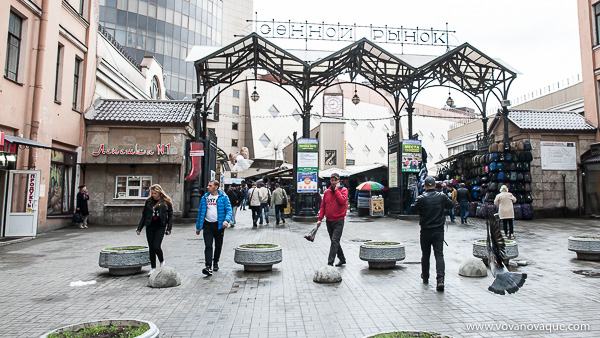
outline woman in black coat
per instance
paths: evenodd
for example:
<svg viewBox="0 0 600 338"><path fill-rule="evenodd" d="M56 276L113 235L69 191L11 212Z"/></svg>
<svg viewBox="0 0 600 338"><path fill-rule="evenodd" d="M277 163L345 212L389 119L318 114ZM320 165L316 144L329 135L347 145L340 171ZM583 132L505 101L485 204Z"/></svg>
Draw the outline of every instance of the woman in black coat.
<svg viewBox="0 0 600 338"><path fill-rule="evenodd" d="M87 223L88 218L89 214L88 203L89 197L86 185L79 185L79 191L77 195L76 211L82 214L83 219L83 223L79 224L79 228L88 228Z"/></svg>
<svg viewBox="0 0 600 338"><path fill-rule="evenodd" d="M151 269L148 275L152 274L156 267L156 258L157 256L161 267L165 266L165 262L161 245L165 234L169 235L171 234L173 214L173 205L169 196L165 194L161 186L157 184L150 186L151 195L146 201L142 214L141 220L136 231L137 235L140 235L142 229L145 225L151 264Z"/></svg>

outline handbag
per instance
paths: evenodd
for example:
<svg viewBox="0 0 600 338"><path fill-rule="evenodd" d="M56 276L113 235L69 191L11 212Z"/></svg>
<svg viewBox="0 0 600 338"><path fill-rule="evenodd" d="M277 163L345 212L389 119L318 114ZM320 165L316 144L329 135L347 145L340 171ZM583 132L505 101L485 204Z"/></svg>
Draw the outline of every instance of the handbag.
<svg viewBox="0 0 600 338"><path fill-rule="evenodd" d="M72 217L72 222L75 223L82 223L83 221L83 217L81 213L79 212L75 212Z"/></svg>
<svg viewBox="0 0 600 338"><path fill-rule="evenodd" d="M313 229L303 237L309 241L313 242L316 234L319 228L320 227L316 227Z"/></svg>

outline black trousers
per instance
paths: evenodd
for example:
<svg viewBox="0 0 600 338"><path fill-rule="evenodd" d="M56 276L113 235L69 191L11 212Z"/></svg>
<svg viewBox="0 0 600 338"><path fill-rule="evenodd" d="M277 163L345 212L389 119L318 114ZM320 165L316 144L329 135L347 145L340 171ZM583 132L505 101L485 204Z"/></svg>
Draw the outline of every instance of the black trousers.
<svg viewBox="0 0 600 338"><path fill-rule="evenodd" d="M333 265L336 255L340 261L345 262L345 257L342 249L340 243L344 225L344 219L333 221L326 221L327 230L331 241L330 250L328 258L328 264Z"/></svg>
<svg viewBox="0 0 600 338"><path fill-rule="evenodd" d="M149 249L149 253L151 265L151 268L156 268L156 257L158 257L159 262L164 262L163 252L161 246L165 233L166 227L155 227L147 226L146 229L146 235Z"/></svg>
<svg viewBox="0 0 600 338"><path fill-rule="evenodd" d="M256 223L258 221L259 217L261 214L261 207L260 205L258 206L250 206L250 208L252 212L252 217L253 223Z"/></svg>
<svg viewBox="0 0 600 338"><path fill-rule="evenodd" d="M513 219L502 219L505 235L514 234L514 230Z"/></svg>
<svg viewBox="0 0 600 338"><path fill-rule="evenodd" d="M212 262L218 263L219 261L223 243L224 235L224 229L218 229L218 222L209 222L205 221L203 225L204 234L203 234L205 246L205 266L212 266ZM214 241L214 258L213 255L213 239Z"/></svg>
<svg viewBox="0 0 600 338"><path fill-rule="evenodd" d="M433 246L434 255L436 262L436 266L437 280L443 280L445 275L445 265L443 253L444 235L443 225L439 227L426 229L422 228L420 234L420 241L422 253L421 266L422 264L422 279L429 279L430 261L431 249Z"/></svg>
<svg viewBox="0 0 600 338"><path fill-rule="evenodd" d="M279 224L281 218L282 221L285 222L284 217L284 213L285 205L281 204L282 205L275 205L275 211L276 219L276 223Z"/></svg>

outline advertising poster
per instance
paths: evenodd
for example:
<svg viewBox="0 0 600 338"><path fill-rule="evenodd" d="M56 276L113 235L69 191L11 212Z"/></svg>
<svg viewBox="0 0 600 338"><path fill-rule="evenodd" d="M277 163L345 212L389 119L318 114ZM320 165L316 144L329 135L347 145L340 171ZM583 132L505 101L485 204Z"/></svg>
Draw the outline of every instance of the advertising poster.
<svg viewBox="0 0 600 338"><path fill-rule="evenodd" d="M298 154L297 184L297 192L300 193L317 192L318 159L318 140L311 138L300 138L298 141L297 156Z"/></svg>
<svg viewBox="0 0 600 338"><path fill-rule="evenodd" d="M389 156L388 168L389 172L389 188L394 188L398 187L398 172L397 153L390 153Z"/></svg>
<svg viewBox="0 0 600 338"><path fill-rule="evenodd" d="M408 140L404 139L402 143L402 161L401 165L402 169L402 172L410 172L419 173L421 169L422 158L421 155L421 140Z"/></svg>
<svg viewBox="0 0 600 338"><path fill-rule="evenodd" d="M541 164L542 170L577 170L576 157L576 148L574 142L558 142L540 141L541 151Z"/></svg>
<svg viewBox="0 0 600 338"><path fill-rule="evenodd" d="M383 198L378 198L374 197L370 199L372 200L371 201L370 216L384 216L384 202Z"/></svg>

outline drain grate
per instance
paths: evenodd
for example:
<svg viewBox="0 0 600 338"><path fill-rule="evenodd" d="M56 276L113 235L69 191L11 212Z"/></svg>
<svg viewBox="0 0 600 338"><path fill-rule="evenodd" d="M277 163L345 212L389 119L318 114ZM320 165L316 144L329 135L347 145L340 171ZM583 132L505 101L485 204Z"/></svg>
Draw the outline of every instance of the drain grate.
<svg viewBox="0 0 600 338"><path fill-rule="evenodd" d="M373 240L367 239L352 239L348 241L355 242L369 242Z"/></svg>
<svg viewBox="0 0 600 338"><path fill-rule="evenodd" d="M594 270L577 270L573 271L574 273L582 275L589 277L600 277L600 270L596 269L592 269Z"/></svg>

